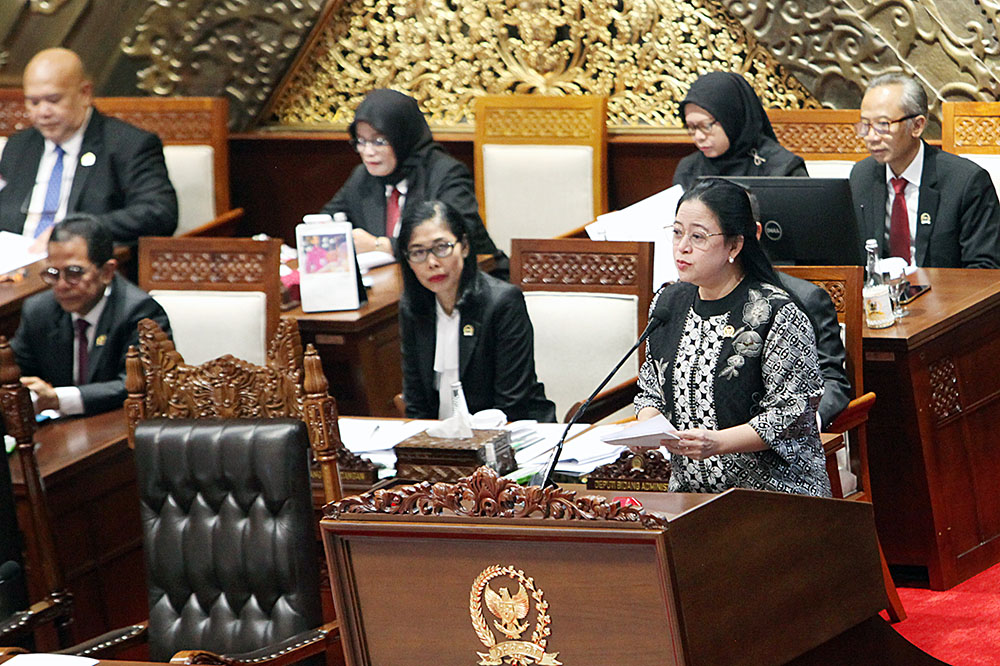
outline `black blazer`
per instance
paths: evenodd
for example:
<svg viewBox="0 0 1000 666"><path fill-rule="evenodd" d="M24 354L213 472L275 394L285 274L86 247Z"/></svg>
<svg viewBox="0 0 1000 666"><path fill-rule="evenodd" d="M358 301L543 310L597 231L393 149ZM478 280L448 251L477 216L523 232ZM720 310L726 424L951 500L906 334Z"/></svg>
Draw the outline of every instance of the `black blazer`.
<svg viewBox="0 0 1000 666"><path fill-rule="evenodd" d="M824 391L818 409L824 430L849 403L852 395L852 387L845 370L846 352L841 338L836 309L827 292L811 282L788 275L779 271L778 274L782 287L796 298L812 324L816 339L819 365L824 384Z"/></svg>
<svg viewBox="0 0 1000 666"><path fill-rule="evenodd" d="M144 318L152 318L169 336L170 332L167 316L161 306L146 293L117 274L95 332L94 344L89 351L87 382L79 386L86 414L100 413L121 407L126 396L125 383L125 356L129 345L138 345L137 322ZM55 387L73 386L73 356L74 334L71 317L56 301L51 290L29 298L23 306L20 324L11 344L23 376L37 376Z"/></svg>
<svg viewBox="0 0 1000 666"><path fill-rule="evenodd" d="M80 158L88 154L95 156L93 165L77 164L70 193L67 212L84 212L96 215L105 223L116 243L135 243L141 235L172 235L177 226L178 212L176 193L168 178L161 141L157 136L115 118L104 116L94 109L83 137ZM29 128L11 136L0 159L0 178L7 183L0 191L0 229L21 234L38 168L44 149L44 138L35 128Z"/></svg>
<svg viewBox="0 0 1000 666"><path fill-rule="evenodd" d="M480 216L472 176L465 165L440 150L432 150L423 164L407 174L407 193L401 215L428 200L441 200L453 206L462 218L474 254L492 254L498 259L493 274L504 278L509 270L509 261L504 253L498 250L487 232ZM344 212L354 227L363 229L377 237L386 235L385 221L387 202L383 180L370 175L362 163L355 168L343 186L323 208L322 212L332 215L337 212ZM394 249L396 239L390 239Z"/></svg>
<svg viewBox="0 0 1000 666"><path fill-rule="evenodd" d="M533 331L522 292L516 287L478 271L473 284L460 299L457 306L461 314L459 352L460 377L470 412L493 408L503 410L510 420L533 419L543 422L556 422L554 403L545 398L544 387L536 378L534 362ZM403 391L408 417L437 419L440 396L433 384L436 331L436 310L414 314L402 307L399 315L403 372Z"/></svg>
<svg viewBox="0 0 1000 666"><path fill-rule="evenodd" d="M917 230L915 245L917 266L926 267L967 268L1000 268L1000 205L995 188L987 172L971 161L951 154L925 143L923 169L919 194ZM886 166L869 157L853 166L850 176L850 185L860 227L865 239L874 238L878 243L880 255L884 256L888 250L886 216L888 189L886 185Z"/></svg>

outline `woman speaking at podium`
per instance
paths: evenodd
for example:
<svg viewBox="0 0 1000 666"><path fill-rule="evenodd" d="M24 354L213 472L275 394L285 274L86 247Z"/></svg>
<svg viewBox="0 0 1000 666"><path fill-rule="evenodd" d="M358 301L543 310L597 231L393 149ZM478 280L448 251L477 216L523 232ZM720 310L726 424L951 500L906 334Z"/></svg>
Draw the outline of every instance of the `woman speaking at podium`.
<svg viewBox="0 0 1000 666"><path fill-rule="evenodd" d="M804 161L780 145L758 97L747 81L739 74L717 71L703 75L694 82L679 106L680 116L698 151L681 159L672 182L688 189L701 176L808 176Z"/></svg>
<svg viewBox="0 0 1000 666"><path fill-rule="evenodd" d="M493 408L502 410L511 421L525 419L555 422L555 405L545 397L543 385L535 377L533 331L521 290L509 283L489 276L479 270L475 254L470 251L468 236L459 214L449 205L440 201L427 201L406 212L397 243L397 258L401 266L404 286L399 315L403 372L403 393L408 418L446 418L451 415L450 389L453 382L461 380L470 412Z"/></svg>
<svg viewBox="0 0 1000 666"><path fill-rule="evenodd" d="M818 366L816 345L810 321L788 294L775 285L781 284L757 240L755 220L747 190L728 181L713 178L699 181L681 197L672 228L673 254L681 282L665 285L655 297L650 313L665 322L650 335L639 377L639 392L634 401L640 421L662 413L679 429L680 439L662 441L671 453L671 492L715 492L741 487L829 497L830 487L815 416L823 385Z"/></svg>

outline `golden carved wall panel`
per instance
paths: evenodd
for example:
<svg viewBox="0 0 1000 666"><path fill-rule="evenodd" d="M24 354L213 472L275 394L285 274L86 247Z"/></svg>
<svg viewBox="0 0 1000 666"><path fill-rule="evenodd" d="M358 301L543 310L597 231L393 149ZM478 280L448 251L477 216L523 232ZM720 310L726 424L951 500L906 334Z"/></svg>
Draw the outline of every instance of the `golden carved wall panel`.
<svg viewBox="0 0 1000 666"><path fill-rule="evenodd" d="M1000 40L997 33L998 0L784 0L780 3L751 3L744 0L720 0L728 12L742 23L753 38L770 49L776 59L826 106L837 108L857 108L867 81L886 70L904 71L920 79L930 95L932 120L931 134L937 134L941 100L996 100L1000 88L997 72L1000 65Z"/></svg>
<svg viewBox="0 0 1000 666"><path fill-rule="evenodd" d="M303 60L274 106L273 120L283 126L344 126L352 119L354 109L369 89L388 86L413 94L435 127L458 128L471 122L473 97L482 93L608 94L608 126L629 129L678 126L677 103L700 72L712 69L732 69L744 73L769 106L796 108L817 105L811 94L780 67L776 60L712 0L621 0L612 3L605 0L426 0L403 3L393 0L346 0L325 25L312 52Z"/></svg>
<svg viewBox="0 0 1000 666"><path fill-rule="evenodd" d="M149 65L137 71L137 88L153 95L226 96L230 101L230 123L233 128L244 127L263 108L277 84L305 41L324 5L324 0L188 0L179 2L151 2L131 32L121 43L124 54L149 61Z"/></svg>

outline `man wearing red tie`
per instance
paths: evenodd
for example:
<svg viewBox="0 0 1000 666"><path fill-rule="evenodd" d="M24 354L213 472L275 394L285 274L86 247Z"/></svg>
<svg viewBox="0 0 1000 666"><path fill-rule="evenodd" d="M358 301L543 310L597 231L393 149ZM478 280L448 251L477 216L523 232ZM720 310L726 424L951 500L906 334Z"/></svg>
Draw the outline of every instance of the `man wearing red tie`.
<svg viewBox="0 0 1000 666"><path fill-rule="evenodd" d="M928 102L925 91L917 81L904 75L894 73L879 76L871 81L862 100L860 121L855 126L858 136L864 139L871 156L855 165L850 176L850 184L860 226L865 238L873 238L878 242L881 255L902 257L914 266L933 267L1000 268L1000 203L989 173L971 161L945 152L924 142L921 137L927 123Z"/></svg>
<svg viewBox="0 0 1000 666"><path fill-rule="evenodd" d="M28 299L23 306L20 325L10 344L22 373L22 383L31 390L36 412L53 409L64 415L97 413L121 407L125 398L125 356L129 345L138 345L137 323L141 318L152 318L169 334L169 322L163 309L154 299L117 273L111 236L97 217L82 213L71 213L50 231L42 279L53 288Z"/></svg>

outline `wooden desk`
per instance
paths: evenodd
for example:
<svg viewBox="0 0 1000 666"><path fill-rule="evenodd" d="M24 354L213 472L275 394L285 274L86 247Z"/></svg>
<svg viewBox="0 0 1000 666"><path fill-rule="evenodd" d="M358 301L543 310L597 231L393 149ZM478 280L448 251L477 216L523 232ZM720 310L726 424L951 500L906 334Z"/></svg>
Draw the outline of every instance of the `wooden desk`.
<svg viewBox="0 0 1000 666"><path fill-rule="evenodd" d="M48 288L42 280L39 274L41 262L37 262L28 266L25 277L17 282L0 282L0 335L4 335L9 339L13 337L19 322L21 309L24 300L38 292Z"/></svg>
<svg viewBox="0 0 1000 666"><path fill-rule="evenodd" d="M932 589L947 589L1000 561L1000 445L1000 270L921 269L911 279L912 283L931 284L933 289L909 305L910 315L888 329L866 330L864 342L864 388L878 395L868 426L868 454L877 528L889 564L925 569Z"/></svg>
<svg viewBox="0 0 1000 666"><path fill-rule="evenodd" d="M402 289L402 278L398 266L394 264L370 270L373 286L367 289L368 303L357 310L338 312L306 313L299 306L284 314L297 319L303 345L313 342L322 359L324 372L330 384L330 394L336 398L339 412L345 415L378 416L397 416L392 400L402 389L401 357L397 314L399 299Z"/></svg>
<svg viewBox="0 0 1000 666"><path fill-rule="evenodd" d="M77 640L87 639L105 631L145 619L148 615L139 505L133 454L127 445L127 431L123 409L95 416L65 419L41 426L36 435L36 454L53 519L56 547L68 588L74 594L74 635ZM8 459L18 502L18 515L22 525L30 525L24 495L23 477L16 456ZM32 599L43 596L33 571L28 573ZM29 569L37 559L31 538L27 541ZM40 650L56 646L39 645Z"/></svg>

